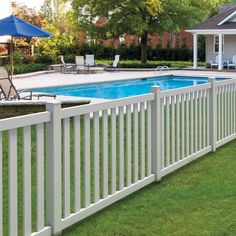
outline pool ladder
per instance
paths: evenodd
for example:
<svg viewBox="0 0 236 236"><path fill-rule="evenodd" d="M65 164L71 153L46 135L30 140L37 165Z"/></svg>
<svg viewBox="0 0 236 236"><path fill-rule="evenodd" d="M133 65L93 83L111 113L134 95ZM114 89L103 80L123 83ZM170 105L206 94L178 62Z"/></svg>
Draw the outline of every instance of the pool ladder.
<svg viewBox="0 0 236 236"><path fill-rule="evenodd" d="M168 71L169 69L169 67L167 66L157 66L155 70L155 72L160 71L160 72L163 71Z"/></svg>

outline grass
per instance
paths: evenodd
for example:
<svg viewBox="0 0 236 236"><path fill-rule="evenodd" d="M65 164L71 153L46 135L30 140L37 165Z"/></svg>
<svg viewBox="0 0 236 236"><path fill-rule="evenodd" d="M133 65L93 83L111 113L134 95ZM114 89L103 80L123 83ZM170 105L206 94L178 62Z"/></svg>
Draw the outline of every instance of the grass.
<svg viewBox="0 0 236 236"><path fill-rule="evenodd" d="M235 202L236 192L235 184L236 180L236 171L235 173L236 160L235 156L236 150L236 140L217 150L218 151L214 153L209 154L197 161L189 165L162 179L161 183L155 183L141 190L95 215L88 218L84 221L77 224L68 229L63 232L63 236L88 235L127 235L131 236L146 235L158 235L160 236L173 235L177 236L190 235L196 236L207 235L211 236L236 235L236 206Z"/></svg>
<svg viewBox="0 0 236 236"><path fill-rule="evenodd" d="M181 68L182 68L194 65L193 64L193 62L189 61L149 61L145 64L141 64L139 60L121 60L120 63L119 62L121 68L155 68L158 66L162 66L166 65L170 67ZM112 64L113 61L111 60L96 60L96 63L99 64ZM199 62L199 66L204 66L207 64L204 62Z"/></svg>

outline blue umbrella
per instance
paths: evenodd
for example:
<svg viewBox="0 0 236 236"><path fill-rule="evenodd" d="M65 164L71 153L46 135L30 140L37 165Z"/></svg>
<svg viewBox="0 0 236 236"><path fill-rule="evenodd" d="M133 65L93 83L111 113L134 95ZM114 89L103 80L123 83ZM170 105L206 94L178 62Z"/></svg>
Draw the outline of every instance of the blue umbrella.
<svg viewBox="0 0 236 236"><path fill-rule="evenodd" d="M6 18L0 19L0 36L4 36L8 35L11 36L11 77L12 79L13 71L13 53L12 55L13 47L12 48L13 41L13 37L30 37L28 38L37 37L53 37L53 34L50 33L43 30L38 27L31 24L25 21L20 19L13 15L7 17Z"/></svg>

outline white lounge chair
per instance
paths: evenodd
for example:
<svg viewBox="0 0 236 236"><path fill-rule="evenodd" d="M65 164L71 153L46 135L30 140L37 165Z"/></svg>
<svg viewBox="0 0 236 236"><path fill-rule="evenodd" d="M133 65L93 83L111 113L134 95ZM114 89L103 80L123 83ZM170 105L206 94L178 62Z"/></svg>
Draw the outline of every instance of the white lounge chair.
<svg viewBox="0 0 236 236"><path fill-rule="evenodd" d="M95 65L94 55L92 54L88 55L85 55L85 59L86 61L85 65L90 67L94 67Z"/></svg>
<svg viewBox="0 0 236 236"><path fill-rule="evenodd" d="M115 70L115 69L119 67L119 65L120 55L115 55L115 58L112 64L113 65L107 65L105 66L106 70L111 69Z"/></svg>
<svg viewBox="0 0 236 236"><path fill-rule="evenodd" d="M84 56L75 56L76 68L76 72L79 73L79 71L85 71L87 70L88 72L89 68L89 67L85 65Z"/></svg>
<svg viewBox="0 0 236 236"><path fill-rule="evenodd" d="M219 56L216 56L215 61L212 61L211 59L210 64L212 70L213 68L214 67L218 67L219 63Z"/></svg>
<svg viewBox="0 0 236 236"><path fill-rule="evenodd" d="M236 55L234 55L232 59L232 61L226 61L226 65L229 70L231 68L229 67L234 67L236 71Z"/></svg>
<svg viewBox="0 0 236 236"><path fill-rule="evenodd" d="M77 65L69 63L65 63L64 58L63 54L62 56L61 54L60 59L62 64L62 68L61 72L63 73L67 73L67 72L71 73L75 71L75 66Z"/></svg>

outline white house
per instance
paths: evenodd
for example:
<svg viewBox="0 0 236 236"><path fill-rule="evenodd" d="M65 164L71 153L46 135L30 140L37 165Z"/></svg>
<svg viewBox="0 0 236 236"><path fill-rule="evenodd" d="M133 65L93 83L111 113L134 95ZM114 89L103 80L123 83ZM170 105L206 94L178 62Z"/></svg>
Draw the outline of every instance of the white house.
<svg viewBox="0 0 236 236"><path fill-rule="evenodd" d="M236 5L230 5L228 6L224 6L221 10L219 14L214 16L210 18L205 21L198 24L191 29L185 31L193 33L194 39L193 68L197 70L197 61L198 57L197 53L198 43L198 35L206 35L206 63L213 63L218 66L218 69L221 70L223 69L224 62L230 63L236 66L236 57L234 57L236 54Z"/></svg>

